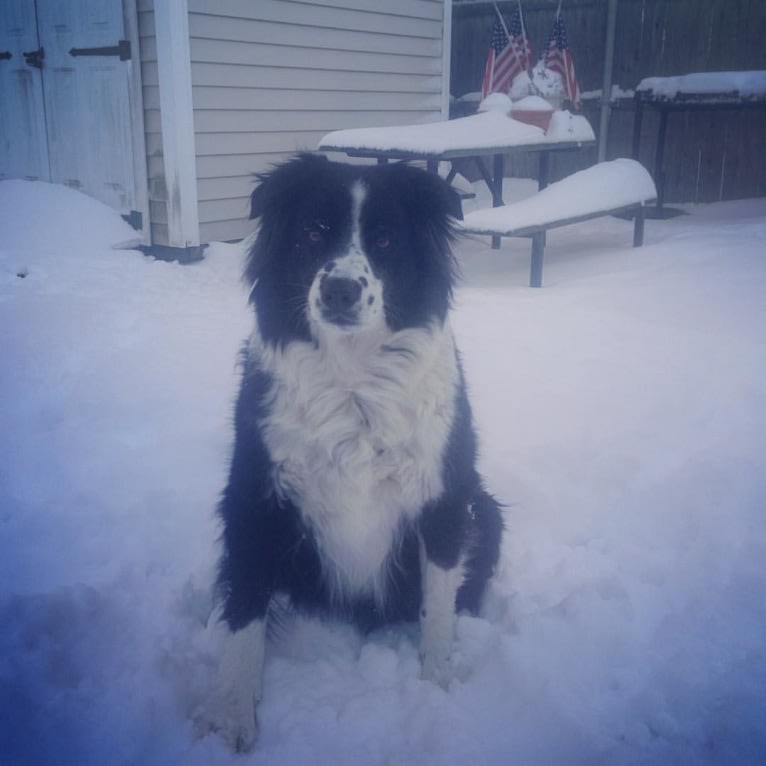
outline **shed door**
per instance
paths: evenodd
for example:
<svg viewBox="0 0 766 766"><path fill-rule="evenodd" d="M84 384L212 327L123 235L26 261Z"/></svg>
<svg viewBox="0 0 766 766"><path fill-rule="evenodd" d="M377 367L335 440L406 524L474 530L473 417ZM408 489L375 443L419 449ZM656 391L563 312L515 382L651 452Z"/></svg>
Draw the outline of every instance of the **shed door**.
<svg viewBox="0 0 766 766"><path fill-rule="evenodd" d="M38 50L37 58L12 56L11 78L3 74L3 87L10 89L15 100L2 103L31 104L25 112L6 114L0 119L4 151L18 158L7 165L13 172L5 171L5 155L0 153L0 177L37 177L76 188L127 215L136 208L131 114L130 109L130 54L124 31L122 0L10 0L11 14L3 12L3 40L13 35L25 41L14 45L28 52ZM44 112L44 141L29 126L38 126ZM0 59L0 71L5 69L8 61ZM33 161L37 154L45 160Z"/></svg>
<svg viewBox="0 0 766 766"><path fill-rule="evenodd" d="M50 181L75 187L123 213L135 208L129 86L130 65L127 59L121 60L119 52L126 53L124 29L121 0L37 0L39 40L45 52L43 79L50 162Z"/></svg>
<svg viewBox="0 0 766 766"><path fill-rule="evenodd" d="M30 180L49 179L49 170L43 97L42 70L34 66L36 60L34 55L39 49L34 3L29 0L4 0L0 21L0 108L4 114L0 118L0 178L25 178Z"/></svg>

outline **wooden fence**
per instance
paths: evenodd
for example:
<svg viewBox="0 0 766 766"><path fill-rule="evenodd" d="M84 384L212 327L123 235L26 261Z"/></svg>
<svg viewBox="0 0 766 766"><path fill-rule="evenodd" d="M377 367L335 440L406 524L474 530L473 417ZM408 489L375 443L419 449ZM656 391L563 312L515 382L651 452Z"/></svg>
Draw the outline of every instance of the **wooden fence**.
<svg viewBox="0 0 766 766"><path fill-rule="evenodd" d="M616 27L613 85L630 94L644 77L678 75L693 72L766 69L766 0L619 0ZM698 202L766 196L766 109L743 109L730 111L705 111L670 115L665 146L665 200L671 202ZM583 112L597 131L603 75L607 9L607 0L563 0L562 12L583 101ZM450 91L455 98L479 90L495 12L491 2L462 2L454 0ZM614 100L608 130L607 159L631 155L634 105L630 96ZM543 53L559 0L522 0L526 28L535 58ZM658 116L652 109L644 113L640 159L650 170L653 166ZM596 149L555 158L552 170L553 179L596 162ZM532 176L535 170L528 158L509 158L507 164L509 175ZM509 19L517 1L497 2L505 18Z"/></svg>

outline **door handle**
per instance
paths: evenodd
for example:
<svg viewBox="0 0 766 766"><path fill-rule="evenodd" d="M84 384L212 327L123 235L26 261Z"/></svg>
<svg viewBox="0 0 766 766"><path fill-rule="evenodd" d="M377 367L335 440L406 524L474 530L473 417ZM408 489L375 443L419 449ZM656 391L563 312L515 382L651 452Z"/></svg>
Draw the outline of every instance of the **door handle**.
<svg viewBox="0 0 766 766"><path fill-rule="evenodd" d="M0 60L9 60L13 57L10 51L3 51L1 52L0 53Z"/></svg>

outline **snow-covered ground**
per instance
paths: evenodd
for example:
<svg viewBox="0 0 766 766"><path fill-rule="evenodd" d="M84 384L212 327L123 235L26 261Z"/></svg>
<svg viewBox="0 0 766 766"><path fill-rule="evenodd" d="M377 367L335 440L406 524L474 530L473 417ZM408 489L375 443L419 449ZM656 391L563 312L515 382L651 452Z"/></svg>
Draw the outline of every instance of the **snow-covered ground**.
<svg viewBox="0 0 766 766"><path fill-rule="evenodd" d="M686 217L647 223L645 248L633 250L629 223L607 218L550 233L543 290L527 288L529 242L512 240L494 253L484 240L466 240L457 248L465 275L453 319L462 347L482 444L482 467L490 487L507 505L507 534L502 562L482 619L460 618L457 650L460 676L447 691L419 680L415 629L404 627L361 638L346 626L290 619L268 651L259 745L249 757L231 756L214 737L195 741L189 718L205 691L213 664L213 632L205 629L217 534L213 511L227 468L238 346L250 326L238 246L213 245L202 262L184 267L109 247L132 236L114 212L66 188L9 180L0 186L0 763L9 765L328 764L380 765L763 764L766 749L766 199L694 207Z"/></svg>

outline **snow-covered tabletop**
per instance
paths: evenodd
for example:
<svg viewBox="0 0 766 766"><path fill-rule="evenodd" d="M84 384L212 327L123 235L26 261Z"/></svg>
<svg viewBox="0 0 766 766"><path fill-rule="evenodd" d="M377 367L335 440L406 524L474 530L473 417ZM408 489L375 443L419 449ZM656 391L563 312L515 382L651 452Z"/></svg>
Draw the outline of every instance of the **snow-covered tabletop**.
<svg viewBox="0 0 766 766"><path fill-rule="evenodd" d="M340 151L357 156L386 156L400 158L428 158L448 160L460 157L492 154L521 150L564 148L592 143L596 140L591 126L584 117L564 111L554 112L547 133L538 127L521 122L496 111L489 111L453 120L422 124L341 130L329 133L320 140L318 148L325 151Z"/></svg>
<svg viewBox="0 0 766 766"><path fill-rule="evenodd" d="M754 71L739 71L694 73L677 76L644 78L636 88L638 98L664 101L678 100L683 101L727 102L734 101L766 101L766 71L756 70Z"/></svg>

